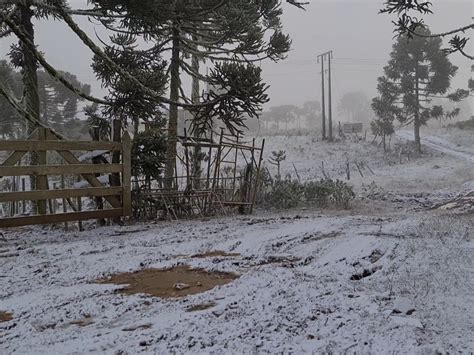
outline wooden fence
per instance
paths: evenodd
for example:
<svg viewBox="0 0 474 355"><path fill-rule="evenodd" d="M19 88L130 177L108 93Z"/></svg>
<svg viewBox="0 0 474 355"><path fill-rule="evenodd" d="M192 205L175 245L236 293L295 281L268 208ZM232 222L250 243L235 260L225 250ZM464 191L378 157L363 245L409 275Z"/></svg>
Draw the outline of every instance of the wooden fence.
<svg viewBox="0 0 474 355"><path fill-rule="evenodd" d="M0 152L4 151L9 152L8 156L0 165L0 177L8 177L28 176L36 178L36 191L22 191L0 192L0 203L20 201L37 201L37 214L16 216L0 219L0 228L12 227L37 224L51 224L72 221L81 221L91 219L116 218L131 215L131 141L128 133L123 134L122 143L112 142L84 141L66 141L60 140L50 131L44 128L39 128L26 141L0 141ZM96 151L119 152L122 158L120 163L110 163L96 164L81 162L73 152ZM87 182L85 188L65 188L50 190L48 176L63 176L65 175L77 175ZM110 208L95 210L81 211L82 197L104 198ZM64 207L62 214L50 208L48 213L48 200L62 199L64 205L67 200L73 211L68 213ZM22 158L29 152L36 152L38 159L38 165L21 166ZM59 165L48 164L48 151L55 151L65 164ZM107 186L103 179L97 178L102 174L109 174L113 177L118 177L113 184L118 186ZM76 205L71 202L73 198L77 201Z"/></svg>

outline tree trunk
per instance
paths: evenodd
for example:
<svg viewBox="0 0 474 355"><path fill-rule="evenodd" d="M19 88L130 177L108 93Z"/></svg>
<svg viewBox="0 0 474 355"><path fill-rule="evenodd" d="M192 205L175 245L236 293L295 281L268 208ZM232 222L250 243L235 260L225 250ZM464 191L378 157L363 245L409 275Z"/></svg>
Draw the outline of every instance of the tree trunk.
<svg viewBox="0 0 474 355"><path fill-rule="evenodd" d="M416 148L417 152L421 154L422 152L421 146L420 129L420 125L419 118L415 118L414 123L414 133Z"/></svg>
<svg viewBox="0 0 474 355"><path fill-rule="evenodd" d="M414 121L414 133L416 148L418 153L421 154L422 152L421 146L420 129L421 122L420 121L420 108L419 99L420 101L419 94L419 80L417 74L418 76L418 64L416 67L416 81L415 85L416 105Z"/></svg>
<svg viewBox="0 0 474 355"><path fill-rule="evenodd" d="M178 114L178 107L175 103L179 101L179 87L180 83L179 72L180 49L179 32L176 21L174 24L173 31L172 52L170 70L171 77L170 86L170 99L172 102L169 108L169 113L168 130L167 143L166 160L164 178L165 188L170 189L173 187L173 179L175 175L175 170L177 147L177 136Z"/></svg>
<svg viewBox="0 0 474 355"><path fill-rule="evenodd" d="M135 138L139 132L139 126L140 124L139 119L135 119L133 122L133 132Z"/></svg>
<svg viewBox="0 0 474 355"><path fill-rule="evenodd" d="M203 158L201 148L200 146L196 146L193 151L192 164L192 187L197 190L199 190L201 185L200 181L202 173L201 162ZM199 79L196 75L192 80L192 88L191 99L193 104L199 104L200 100L199 94L200 90ZM193 137L198 138L202 138L205 134L205 128L198 124L195 119L193 123L192 133ZM191 64L193 71L199 73L200 64L199 62L199 58L197 55L193 55ZM192 38L197 41L199 39L195 36Z"/></svg>
<svg viewBox="0 0 474 355"><path fill-rule="evenodd" d="M22 80L24 85L23 100L26 111L35 119L40 120L40 103L38 91L38 86L37 63L33 53L29 48L27 44L20 41L19 45L23 56ZM35 43L35 35L32 20L34 14L29 5L24 3L17 5L19 10L20 20L20 27L31 43ZM30 152L30 165L38 165L38 154L35 152ZM30 176L30 188L32 191L36 190L37 180L35 176ZM28 136L31 135L38 126L30 122L27 125ZM34 200L32 203L32 213L36 215L37 209L37 204Z"/></svg>

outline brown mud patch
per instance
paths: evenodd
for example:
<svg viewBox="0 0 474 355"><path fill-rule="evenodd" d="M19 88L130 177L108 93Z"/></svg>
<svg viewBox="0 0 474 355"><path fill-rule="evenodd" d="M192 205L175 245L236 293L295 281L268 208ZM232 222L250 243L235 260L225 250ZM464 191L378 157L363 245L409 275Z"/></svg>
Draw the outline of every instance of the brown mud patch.
<svg viewBox="0 0 474 355"><path fill-rule="evenodd" d="M218 251L211 251L204 253L192 255L191 258L199 258L218 257L237 257L242 255L238 253L229 253L222 251L216 250Z"/></svg>
<svg viewBox="0 0 474 355"><path fill-rule="evenodd" d="M208 302L206 303L200 304L187 307L186 310L186 312L194 312L206 310L212 308L216 306L218 304L215 302Z"/></svg>
<svg viewBox="0 0 474 355"><path fill-rule="evenodd" d="M182 265L167 269L157 269L151 268L129 273L123 273L115 274L108 278L97 280L98 283L106 284L127 285L125 288L119 290L120 293L131 295L134 294L145 294L156 297L167 298L177 298L205 292L212 289L217 286L228 284L239 277L236 273L210 272L203 269L192 269L190 266Z"/></svg>
<svg viewBox="0 0 474 355"><path fill-rule="evenodd" d="M11 313L0 311L0 323L5 322L7 322L13 320L13 314Z"/></svg>
<svg viewBox="0 0 474 355"><path fill-rule="evenodd" d="M76 325L80 327L85 327L90 325L94 323L92 316L86 316L82 319L81 319L74 321L70 322L71 325Z"/></svg>

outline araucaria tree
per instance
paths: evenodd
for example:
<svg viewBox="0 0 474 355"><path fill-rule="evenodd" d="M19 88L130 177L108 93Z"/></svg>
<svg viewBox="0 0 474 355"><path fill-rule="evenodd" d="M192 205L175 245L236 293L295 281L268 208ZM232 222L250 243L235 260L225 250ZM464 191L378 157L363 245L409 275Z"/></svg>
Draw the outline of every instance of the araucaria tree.
<svg viewBox="0 0 474 355"><path fill-rule="evenodd" d="M372 100L371 106L377 118L371 122L371 130L374 136L375 136L374 141L380 136L383 146L385 152L387 148L386 138L391 136L394 132L394 120L401 114L401 109L396 104L398 93L398 89L397 85L391 82L386 77L382 77L378 79L377 89L381 95Z"/></svg>
<svg viewBox="0 0 474 355"><path fill-rule="evenodd" d="M157 50L167 54L170 58L168 70L169 76L169 108L167 154L165 170L165 181L170 189L174 174L176 157L178 110L180 106L193 113L196 130L202 130L213 117L218 117L230 130L238 131L246 125L243 121L244 116L256 117L261 107L268 99L265 93L267 87L261 80L261 70L251 63L267 59L276 61L284 58L290 47L289 37L283 34L280 18L282 13L280 0L223 1L219 0L191 1L182 0L172 1L142 1L138 7L134 1L124 0L92 0L97 10L116 16L115 21L103 21L108 28L120 32L140 34ZM181 84L183 73L209 84L212 90L199 99L196 94L198 90L194 84L193 95L186 94ZM205 60L212 66L207 76L199 71L199 62Z"/></svg>
<svg viewBox="0 0 474 355"><path fill-rule="evenodd" d="M92 67L96 75L102 81L102 86L108 90L108 95L104 98L108 101L108 105L102 105L101 115L110 122L115 119L120 121L124 126L132 122L134 129L134 135L138 133L139 124L154 121L161 117L162 103L154 97L145 93L134 83L126 79L110 67L102 57L95 55ZM137 37L129 34L116 34L110 37L111 44L106 47L104 51L106 55L114 61L119 67L132 75L144 85L163 95L167 82L165 72L166 62L162 60L160 52L155 48L140 50L137 43ZM92 118L93 114L88 116Z"/></svg>
<svg viewBox="0 0 474 355"><path fill-rule="evenodd" d="M445 112L442 106L434 106L430 104L432 98L442 97L453 101L457 101L466 97L467 91L461 89L449 94L451 80L455 75L458 68L452 64L446 54L442 49L442 39L429 37L429 29L420 29L422 36L415 36L410 40L405 36L400 36L394 44L389 63L384 69L384 76L379 79L379 86L380 98L374 100L374 104L378 106L375 111L379 117L386 120L386 115L394 115L404 125L413 124L417 151L421 153L420 127L428 122L432 118L450 118L456 115L458 111Z"/></svg>
<svg viewBox="0 0 474 355"><path fill-rule="evenodd" d="M432 1L419 0L385 0L384 6L379 13L397 14L398 19L392 23L395 23L395 31L400 36L406 36L412 38L417 36L421 37L442 38L450 38L449 43L449 47L444 50L447 54L458 52L467 58L474 60L474 56L465 50L469 41L469 37L463 37L465 32L474 30L474 22L467 24L460 24L442 33L428 34L418 30L427 28L423 18L412 14L416 13L423 15L433 14L431 9L433 5Z"/></svg>

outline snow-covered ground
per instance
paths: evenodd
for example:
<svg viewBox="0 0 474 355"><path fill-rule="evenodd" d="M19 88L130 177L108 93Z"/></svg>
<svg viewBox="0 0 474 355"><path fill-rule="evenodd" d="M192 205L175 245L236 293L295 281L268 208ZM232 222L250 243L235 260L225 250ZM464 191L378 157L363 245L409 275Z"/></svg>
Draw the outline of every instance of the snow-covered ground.
<svg viewBox="0 0 474 355"><path fill-rule="evenodd" d="M276 167L268 163L272 151L285 150L287 158L281 163L282 177L288 174L296 178L296 170L302 180L310 180L323 178L325 174L346 181L346 166L349 161L351 173L350 182L358 193L368 185L374 185L385 190L406 193L433 192L448 192L456 189L465 183L474 180L474 163L470 160L474 155L474 139L461 139L456 146L456 150L466 154L472 150L472 154L465 156L452 156L451 151L445 152L429 147L425 147L425 154L417 158L413 148L409 143L411 133L407 131L405 139L393 137L391 143L391 150L385 153L380 147L371 143L369 137L366 141L355 141L350 139L331 143L321 142L320 137L304 136L297 136L293 137L281 136L266 138L265 159L265 166L272 175L276 174ZM466 138L466 132L453 129L441 139L443 145L454 145L457 136ZM399 146L404 147L400 165ZM426 133L434 140L434 133ZM406 153L411 150L411 154ZM361 168L360 172L357 165Z"/></svg>
<svg viewBox="0 0 474 355"><path fill-rule="evenodd" d="M386 154L368 143L349 142L326 144L304 137L291 138L275 137L268 141L269 150L285 142L288 156L283 168L294 172L292 161L305 180L321 175L321 161L325 161L325 171L338 178L338 165L348 153L350 161L364 161L374 171L362 177L355 169L351 180L360 196L349 211L307 209L281 212L258 211L254 216L237 216L191 221L163 222L96 229L79 233L37 228L4 231L0 239L0 311L13 313L13 320L0 323L0 354L32 354L95 353L117 354L154 353L292 353L315 352L400 353L469 353L474 351L474 259L474 222L472 216L425 208L472 185L474 164L436 151L400 164L397 155ZM170 267L179 264L240 274L235 281L207 292L178 299L163 299L140 295L127 295L115 292L122 286L96 284L96 280L118 272ZM215 301L215 307L188 313L189 306L199 305ZM192 257L210 251L222 251L238 255L228 256ZM368 186L382 193L368 194Z"/></svg>
<svg viewBox="0 0 474 355"><path fill-rule="evenodd" d="M465 148L469 148L464 150L462 145L458 143L451 142L443 138L437 136L429 135L425 135L420 139L422 145L443 153L447 154L465 161L474 163L474 156L471 151L472 147L468 146ZM414 139L414 133L411 131L402 130L395 133L401 138L411 141L415 140Z"/></svg>

